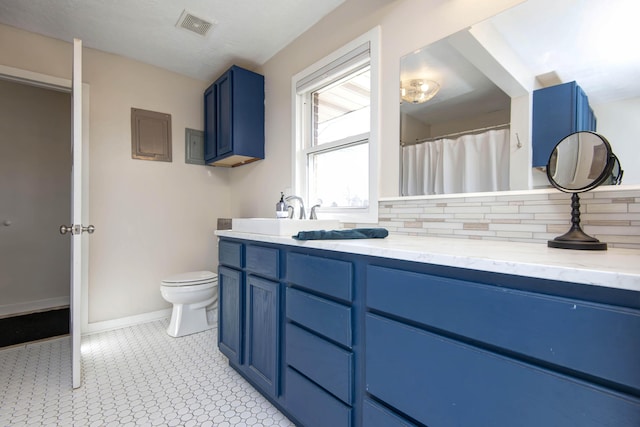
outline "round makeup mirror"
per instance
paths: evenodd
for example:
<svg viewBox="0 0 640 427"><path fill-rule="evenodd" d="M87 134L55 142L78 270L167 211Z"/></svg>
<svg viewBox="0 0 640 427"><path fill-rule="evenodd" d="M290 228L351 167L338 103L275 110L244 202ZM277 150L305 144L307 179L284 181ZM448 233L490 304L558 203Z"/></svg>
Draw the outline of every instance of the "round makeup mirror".
<svg viewBox="0 0 640 427"><path fill-rule="evenodd" d="M549 247L568 249L595 250L606 250L608 245L584 233L580 226L580 206L578 193L590 190L604 183L615 184L621 184L622 172L619 161L613 152L609 143L603 136L593 132L582 131L568 135L557 144L551 154L547 166L547 177L552 185L563 192L572 193L572 206L571 227L568 232L547 242Z"/></svg>

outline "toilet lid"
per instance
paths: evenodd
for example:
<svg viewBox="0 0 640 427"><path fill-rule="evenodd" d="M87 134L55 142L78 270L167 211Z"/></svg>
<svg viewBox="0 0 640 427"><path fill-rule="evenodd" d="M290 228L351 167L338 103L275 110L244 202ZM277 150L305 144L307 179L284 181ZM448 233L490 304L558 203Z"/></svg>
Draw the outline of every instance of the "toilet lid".
<svg viewBox="0 0 640 427"><path fill-rule="evenodd" d="M167 286L183 286L196 285L200 284L209 283L217 279L217 274L213 273L209 271L196 271L194 272L190 272L178 274L168 277L162 280L162 283Z"/></svg>

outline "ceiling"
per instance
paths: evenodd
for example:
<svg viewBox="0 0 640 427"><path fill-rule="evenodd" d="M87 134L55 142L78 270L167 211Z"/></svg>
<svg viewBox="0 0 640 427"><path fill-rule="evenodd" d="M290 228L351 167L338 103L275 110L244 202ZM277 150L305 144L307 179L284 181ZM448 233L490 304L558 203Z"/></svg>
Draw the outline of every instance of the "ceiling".
<svg viewBox="0 0 640 427"><path fill-rule="evenodd" d="M490 19L481 25L489 24L495 35L513 52L528 75L538 78L538 86L544 86L576 80L585 91L593 105L640 96L640 51L636 45L640 37L640 26L635 22L640 14L640 2L632 0L529 0ZM432 44L402 59L401 79L427 77L441 83L441 91L431 101L415 105L403 103L401 110L427 123L449 120L454 113L459 118L480 113L487 113L509 105L509 97L466 57L449 44L450 38ZM551 81L542 81L543 76L552 76Z"/></svg>
<svg viewBox="0 0 640 427"><path fill-rule="evenodd" d="M233 63L247 67L259 66L346 0L142 0L0 0L0 23L66 41L81 37L85 46L124 56L205 81L211 81ZM490 19L491 24L518 56L533 76L551 73L563 81L577 80L587 93L593 104L640 94L640 50L634 45L640 37L640 26L634 22L640 14L640 2L632 0L529 0ZM434 114L446 115L444 108L455 109L461 112L474 102L482 104L485 110L497 109L507 101L505 93L463 56L435 44L420 51L426 56L410 55L403 60L402 75L422 73L426 66L433 75L446 76L447 81L436 98L423 105L402 105L416 112L428 105ZM184 11L214 24L205 37L175 26ZM458 101L453 105L447 101L455 97Z"/></svg>
<svg viewBox="0 0 640 427"><path fill-rule="evenodd" d="M450 121L454 118L459 119L471 117L483 113L508 109L510 105L511 98L450 43L450 37L432 44L416 53L403 58L401 65L401 77L404 82L413 79L426 79L435 81L440 85L440 89L434 98L424 103L414 104L407 102L402 103L402 112L409 114L423 122L431 124Z"/></svg>
<svg viewBox="0 0 640 427"><path fill-rule="evenodd" d="M74 38L83 39L83 46L127 57L201 80L210 81L234 63L247 67L261 65L346 0L209 0L0 0L0 23L69 42ZM212 23L213 27L205 37L176 26L184 10L196 17Z"/></svg>

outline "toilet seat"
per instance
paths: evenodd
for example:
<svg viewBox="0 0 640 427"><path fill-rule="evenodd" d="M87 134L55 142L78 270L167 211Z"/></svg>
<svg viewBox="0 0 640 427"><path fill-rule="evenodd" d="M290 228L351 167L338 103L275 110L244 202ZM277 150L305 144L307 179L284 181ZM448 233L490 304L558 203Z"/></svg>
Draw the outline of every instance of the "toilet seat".
<svg viewBox="0 0 640 427"><path fill-rule="evenodd" d="M211 283L217 280L217 274L213 273L209 271L197 271L193 272L190 272L178 274L168 277L162 280L162 285L165 286L180 287L198 285Z"/></svg>

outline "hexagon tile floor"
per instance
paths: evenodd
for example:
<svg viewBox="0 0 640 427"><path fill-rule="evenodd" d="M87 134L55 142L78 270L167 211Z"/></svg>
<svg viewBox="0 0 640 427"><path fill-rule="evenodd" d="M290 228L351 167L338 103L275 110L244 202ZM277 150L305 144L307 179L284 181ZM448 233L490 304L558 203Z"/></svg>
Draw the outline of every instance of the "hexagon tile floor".
<svg viewBox="0 0 640 427"><path fill-rule="evenodd" d="M122 425L165 426L294 426L291 422L229 366L225 357L216 348L216 329L175 339L166 334L168 319L82 337L82 363L83 381L80 389L71 389L70 340L66 337L0 350L0 426L118 426Z"/></svg>

